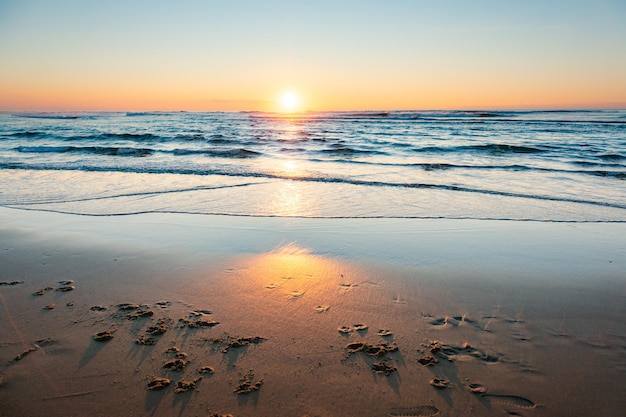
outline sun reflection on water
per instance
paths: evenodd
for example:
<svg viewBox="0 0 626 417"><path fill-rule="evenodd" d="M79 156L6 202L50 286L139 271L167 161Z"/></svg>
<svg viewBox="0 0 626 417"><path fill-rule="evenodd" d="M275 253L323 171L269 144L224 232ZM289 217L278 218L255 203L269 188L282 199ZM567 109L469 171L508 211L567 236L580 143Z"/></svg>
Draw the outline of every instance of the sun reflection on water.
<svg viewBox="0 0 626 417"><path fill-rule="evenodd" d="M297 216L302 216L304 213L304 208L302 204L302 197L298 185L292 182L288 182L283 184L277 191L271 204L271 211L274 215L282 217Z"/></svg>

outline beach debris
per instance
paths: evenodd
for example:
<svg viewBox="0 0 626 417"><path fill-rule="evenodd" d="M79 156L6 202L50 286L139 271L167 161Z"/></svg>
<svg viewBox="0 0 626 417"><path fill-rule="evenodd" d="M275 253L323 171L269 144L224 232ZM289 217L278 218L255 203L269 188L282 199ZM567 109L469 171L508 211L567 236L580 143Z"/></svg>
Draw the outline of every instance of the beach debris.
<svg viewBox="0 0 626 417"><path fill-rule="evenodd" d="M171 384L171 380L167 378L155 377L148 383L147 388L150 390L159 390L164 388L170 385Z"/></svg>
<svg viewBox="0 0 626 417"><path fill-rule="evenodd" d="M221 353L227 353L231 349L235 349L247 346L253 344L255 345L261 343L267 339L259 336L249 337L239 337L235 338L228 335L225 335L219 338L209 338L205 339L205 340L214 344L222 347Z"/></svg>
<svg viewBox="0 0 626 417"><path fill-rule="evenodd" d="M388 329L379 329L377 333L378 336L384 337L388 337L393 335L392 331Z"/></svg>
<svg viewBox="0 0 626 417"><path fill-rule="evenodd" d="M348 356L360 352L364 353L371 357L380 357L384 356L388 353L393 352L398 350L396 343L389 344L385 342L377 345L373 345L368 343L362 342L354 342L348 344L345 348L347 352Z"/></svg>
<svg viewBox="0 0 626 417"><path fill-rule="evenodd" d="M201 380L202 380L202 376L200 376L192 380L186 380L182 379L176 382L175 388L174 391L176 393L181 393L189 391L194 389L197 383Z"/></svg>
<svg viewBox="0 0 626 417"><path fill-rule="evenodd" d="M164 363L163 368L165 369L169 369L173 371L182 371L186 366L188 362L187 360L181 358L177 358L168 361Z"/></svg>
<svg viewBox="0 0 626 417"><path fill-rule="evenodd" d="M96 311L100 312L108 310L106 309L108 308L98 305L90 307L91 312L92 311Z"/></svg>
<svg viewBox="0 0 626 417"><path fill-rule="evenodd" d="M378 361L380 362L376 362L372 363L371 368L375 373L382 374L388 376L393 372L397 371L397 367L392 365L385 361Z"/></svg>
<svg viewBox="0 0 626 417"><path fill-rule="evenodd" d="M52 310L56 308L56 304L52 303L54 304L49 304L43 307L44 310Z"/></svg>
<svg viewBox="0 0 626 417"><path fill-rule="evenodd" d="M263 383L263 379L253 382L255 377L254 373L251 369L250 371L241 377L239 381L239 385L235 388L234 392L237 394L247 394L259 390Z"/></svg>
<svg viewBox="0 0 626 417"><path fill-rule="evenodd" d="M203 374L213 374L215 371L213 367L209 366L203 366L198 369L198 373Z"/></svg>
<svg viewBox="0 0 626 417"><path fill-rule="evenodd" d="M112 335L114 334L116 330L109 330L105 331L99 332L93 335L93 339L100 342L107 341L111 340L114 336Z"/></svg>
<svg viewBox="0 0 626 417"><path fill-rule="evenodd" d="M17 361L19 361L29 354L37 350L38 350L39 347L31 347L19 354L12 360Z"/></svg>
<svg viewBox="0 0 626 417"><path fill-rule="evenodd" d="M430 379L429 384L438 389L444 389L448 387L449 385L449 381L448 381L443 378L438 377L434 377Z"/></svg>
<svg viewBox="0 0 626 417"><path fill-rule="evenodd" d="M33 296L42 296L47 292L54 290L54 288L52 287L44 287L46 288L42 288L32 293Z"/></svg>
<svg viewBox="0 0 626 417"><path fill-rule="evenodd" d="M75 286L71 285L63 285L59 287L54 290L60 292L64 292L73 291L75 288Z"/></svg>
<svg viewBox="0 0 626 417"><path fill-rule="evenodd" d="M15 280L17 281L6 281L0 282L0 286L14 286L19 285L24 283L24 281L19 281Z"/></svg>

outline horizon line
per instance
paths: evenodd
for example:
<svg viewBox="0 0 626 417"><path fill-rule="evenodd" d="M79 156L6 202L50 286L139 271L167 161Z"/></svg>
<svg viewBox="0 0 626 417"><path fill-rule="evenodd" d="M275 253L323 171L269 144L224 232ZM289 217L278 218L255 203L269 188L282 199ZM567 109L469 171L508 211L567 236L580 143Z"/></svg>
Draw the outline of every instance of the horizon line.
<svg viewBox="0 0 626 417"><path fill-rule="evenodd" d="M626 103L613 107L611 106L603 107L513 107L493 108L487 107L483 108L479 107L440 108L408 109L368 109L314 110L310 109L293 112L287 112L268 110L252 110L248 109L234 110L187 110L183 109L171 110L152 109L148 110L132 110L128 109L106 110L90 110L86 109L76 110L65 109L59 110L45 109L34 109L30 110L22 109L12 109L0 110L0 114L22 113L20 114L71 113L135 113L139 114L144 113L255 113L278 114L287 116L291 116L314 113L340 113L363 112L372 113L376 112L381 113L414 112L504 112L508 111L517 112L528 112L532 111L545 112L565 112L588 111L622 111L626 110Z"/></svg>

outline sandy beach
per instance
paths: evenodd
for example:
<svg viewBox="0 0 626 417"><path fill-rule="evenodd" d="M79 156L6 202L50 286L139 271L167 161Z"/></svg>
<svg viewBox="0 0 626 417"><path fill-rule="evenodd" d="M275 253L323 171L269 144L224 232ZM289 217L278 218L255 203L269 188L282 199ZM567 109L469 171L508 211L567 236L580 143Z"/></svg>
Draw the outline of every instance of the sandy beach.
<svg viewBox="0 0 626 417"><path fill-rule="evenodd" d="M335 219L331 220L157 214L113 217L93 217L2 209L0 260L0 414L8 416L220 416L490 416L619 415L626 407L626 326L623 321L626 291L626 231L623 224L588 224L454 220Z"/></svg>

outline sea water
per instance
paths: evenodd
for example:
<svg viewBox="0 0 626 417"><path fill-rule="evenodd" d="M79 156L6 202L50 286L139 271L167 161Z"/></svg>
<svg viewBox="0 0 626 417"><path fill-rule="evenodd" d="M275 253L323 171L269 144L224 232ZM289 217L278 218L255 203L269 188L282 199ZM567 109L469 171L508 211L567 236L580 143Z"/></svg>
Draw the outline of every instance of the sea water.
<svg viewBox="0 0 626 417"><path fill-rule="evenodd" d="M626 222L626 110L603 111L431 111L357 112L316 112L286 115L259 112L51 113L0 113L0 206L92 215L117 215L152 212L162 212L260 216L339 218L454 218L592 222Z"/></svg>

